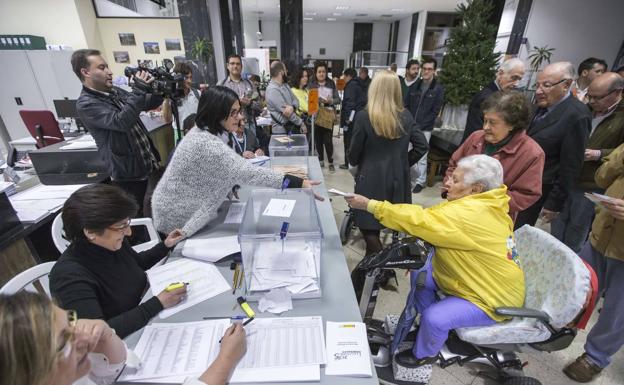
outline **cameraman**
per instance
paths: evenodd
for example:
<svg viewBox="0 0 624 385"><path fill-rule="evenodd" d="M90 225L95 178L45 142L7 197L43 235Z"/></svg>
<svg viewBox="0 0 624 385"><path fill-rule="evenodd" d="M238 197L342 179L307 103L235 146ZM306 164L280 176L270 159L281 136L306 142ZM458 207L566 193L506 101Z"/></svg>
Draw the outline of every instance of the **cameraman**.
<svg viewBox="0 0 624 385"><path fill-rule="evenodd" d="M192 87L193 76L191 67L187 64L182 62L178 62L173 69L173 72L177 74L182 74L184 77L184 94L185 96L177 101L179 118L179 122L184 122L189 115L197 113L197 108L199 103L200 91ZM162 115L164 120L169 123L173 122L172 109L170 103L170 99L165 99L162 105ZM177 126L174 121L174 127L177 133Z"/></svg>
<svg viewBox="0 0 624 385"><path fill-rule="evenodd" d="M82 49L74 52L71 59L72 69L83 84L82 92L77 101L77 113L96 142L100 154L107 166L113 183L127 192L135 198L140 207L138 216L150 215L151 211L149 201L145 199L148 182L153 188L158 180L160 156L153 144L139 116L140 112L153 109L162 104L163 98L150 93L150 84L153 80L147 72L140 71L134 76L135 86L132 94L112 85L112 72L98 50Z"/></svg>

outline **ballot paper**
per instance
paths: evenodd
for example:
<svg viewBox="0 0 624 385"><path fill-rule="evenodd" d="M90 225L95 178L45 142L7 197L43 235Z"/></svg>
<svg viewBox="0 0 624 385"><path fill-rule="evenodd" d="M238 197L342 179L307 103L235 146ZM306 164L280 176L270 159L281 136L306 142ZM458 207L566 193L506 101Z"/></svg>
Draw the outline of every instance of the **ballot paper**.
<svg viewBox="0 0 624 385"><path fill-rule="evenodd" d="M336 322L326 321L326 340L327 362L325 369L325 375L333 375L357 377L372 377L370 352L367 337L365 324L361 322Z"/></svg>
<svg viewBox="0 0 624 385"><path fill-rule="evenodd" d="M258 305L258 309L261 313L267 311L274 314L280 314L293 308L292 301L291 293L287 289L283 288L276 288L278 289L273 289L260 298Z"/></svg>
<svg viewBox="0 0 624 385"><path fill-rule="evenodd" d="M353 193L348 193L341 191L337 189L332 188L328 190L328 193L336 195L345 196L343 197L348 197L353 196Z"/></svg>
<svg viewBox="0 0 624 385"><path fill-rule="evenodd" d="M313 242L307 242L303 240L287 240L282 246L282 242L264 242L258 245L254 252L254 263L251 270L251 280L250 291L264 291L284 287L294 294L304 293L318 290L315 254L320 252Z"/></svg>
<svg viewBox="0 0 624 385"><path fill-rule="evenodd" d="M596 193L585 193L584 196L589 200L595 204L600 204L614 201L614 198L602 194Z"/></svg>
<svg viewBox="0 0 624 385"><path fill-rule="evenodd" d="M278 137L274 137L275 140L282 143L288 143L293 142L295 141L287 136L280 136Z"/></svg>
<svg viewBox="0 0 624 385"><path fill-rule="evenodd" d="M257 318L245 327L247 338L247 351L238 364L230 380L234 382L301 381L302 372L305 377L316 377L312 371L320 365L325 363L325 352L322 319L319 315L311 317ZM144 363L139 371L125 370L118 381L135 381L164 382L174 377L179 381L187 376L196 378L212 363L219 351L219 340L230 323L229 319L170 324L166 323L156 323L147 326L134 350ZM287 377L279 373L290 373Z"/></svg>
<svg viewBox="0 0 624 385"><path fill-rule="evenodd" d="M194 305L200 303L221 293L231 289L228 283L215 266L207 263L188 259L180 259L173 262L162 265L151 269L146 272L150 285L152 294L157 295L172 283L179 282L188 282L186 299L181 303L171 308L165 309L159 313L159 317L163 319L168 317Z"/></svg>
<svg viewBox="0 0 624 385"><path fill-rule="evenodd" d="M262 215L266 216L283 217L290 217L295 206L297 200L281 199L274 198L269 201Z"/></svg>
<svg viewBox="0 0 624 385"><path fill-rule="evenodd" d="M243 218L245 211L246 203L234 202L230 206L224 222L227 224L238 223L238 224L242 223Z"/></svg>
<svg viewBox="0 0 624 385"><path fill-rule="evenodd" d="M241 251L237 235L220 237L200 239L195 239L191 238L186 240L182 249L182 255L185 257L210 262L215 262L231 254Z"/></svg>

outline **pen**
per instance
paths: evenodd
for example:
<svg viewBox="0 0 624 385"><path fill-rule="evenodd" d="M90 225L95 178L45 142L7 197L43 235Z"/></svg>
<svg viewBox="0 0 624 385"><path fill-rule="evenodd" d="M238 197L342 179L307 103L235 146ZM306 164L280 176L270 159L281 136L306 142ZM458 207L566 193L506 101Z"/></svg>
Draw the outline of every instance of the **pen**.
<svg viewBox="0 0 624 385"><path fill-rule="evenodd" d="M233 289L232 294L234 295L236 291L237 287L237 283L239 278L240 271L239 270L239 265L240 264L236 263L233 279Z"/></svg>
<svg viewBox="0 0 624 385"><path fill-rule="evenodd" d="M255 319L254 317L250 317L250 318L243 322L242 325L243 326L245 326L249 324L249 323Z"/></svg>
<svg viewBox="0 0 624 385"><path fill-rule="evenodd" d="M189 282L175 282L177 283L172 283L168 285L165 289L165 291L169 292L183 287L189 285Z"/></svg>
<svg viewBox="0 0 624 385"><path fill-rule="evenodd" d="M238 316L233 316L229 317L231 321L232 320L243 320L248 317L241 315L236 315ZM208 317L203 317L203 320L218 319L228 318L226 317L212 317L206 316Z"/></svg>

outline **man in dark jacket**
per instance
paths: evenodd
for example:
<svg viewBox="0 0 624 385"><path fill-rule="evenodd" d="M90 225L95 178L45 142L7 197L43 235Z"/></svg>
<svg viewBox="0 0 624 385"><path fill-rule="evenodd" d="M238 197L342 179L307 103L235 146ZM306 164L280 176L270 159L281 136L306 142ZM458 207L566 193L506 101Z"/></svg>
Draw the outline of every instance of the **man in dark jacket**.
<svg viewBox="0 0 624 385"><path fill-rule="evenodd" d="M159 169L160 156L153 144L144 125L139 116L140 112L156 108L163 103L163 98L150 93L150 84L153 80L147 72L140 71L134 76L135 90L131 93L112 85L112 72L98 50L82 49L74 52L71 59L72 69L83 84L82 92L77 101L77 111L83 123L95 140L100 154L107 166L113 183L123 189L135 198L140 208L138 216L149 215L150 202L144 202L148 185L155 185Z"/></svg>
<svg viewBox="0 0 624 385"><path fill-rule="evenodd" d="M365 93L369 92L368 91L368 87L369 87L372 80L369 76L369 69L366 67L361 67L359 70L359 78L364 86Z"/></svg>
<svg viewBox="0 0 624 385"><path fill-rule="evenodd" d="M570 90L574 77L574 68L570 62L557 62L549 65L537 76L536 91L537 109L526 133L535 140L542 148L545 154L545 161L542 182L542 197L533 205L520 213L515 221L517 229L525 224L534 225L540 215L544 222L549 223L560 213L569 194L577 183L581 173L586 145L591 128L591 115L588 107L572 96Z"/></svg>
<svg viewBox="0 0 624 385"><path fill-rule="evenodd" d="M404 105L411 113L418 127L423 133L429 143L434 124L439 112L443 104L444 92L442 86L434 76L437 65L437 61L431 57L422 61L422 75L417 81L410 86L404 100ZM416 165L418 176L415 182L414 193L419 193L424 188L427 174L427 154L425 154Z"/></svg>
<svg viewBox="0 0 624 385"><path fill-rule="evenodd" d="M343 96L341 110L340 124L343 129L344 135L343 145L344 143L345 163L339 166L342 169L348 169L348 153L355 114L359 111L365 108L367 101L367 96L365 92L365 87L359 78L355 69L353 68L348 68L343 73L344 79L346 83Z"/></svg>
<svg viewBox="0 0 624 385"><path fill-rule="evenodd" d="M473 97L469 106L467 120L462 140L462 144L473 132L483 129L483 113L481 105L488 96L494 92L499 91L505 91L515 89L524 76L525 70L525 65L520 59L512 58L502 63L496 74L496 79L485 87Z"/></svg>

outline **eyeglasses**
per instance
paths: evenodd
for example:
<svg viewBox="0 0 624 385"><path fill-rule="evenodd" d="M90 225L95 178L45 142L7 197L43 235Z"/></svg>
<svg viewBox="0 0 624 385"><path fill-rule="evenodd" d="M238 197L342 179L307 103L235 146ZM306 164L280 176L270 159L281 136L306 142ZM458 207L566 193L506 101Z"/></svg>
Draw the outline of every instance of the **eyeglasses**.
<svg viewBox="0 0 624 385"><path fill-rule="evenodd" d="M229 63L228 64L228 65L233 66L241 66L242 64L238 62L231 62Z"/></svg>
<svg viewBox="0 0 624 385"><path fill-rule="evenodd" d="M57 347L57 353L62 354L65 358L69 357L72 351L72 346L71 341L73 340L74 336L75 327L78 319L76 310L67 310L67 315L68 319L69 327L64 329L61 335L61 339L62 343Z"/></svg>
<svg viewBox="0 0 624 385"><path fill-rule="evenodd" d="M558 85L568 80L570 80L565 78L553 83L546 82L542 83L536 82L535 85L535 89L543 88L545 90L549 90Z"/></svg>
<svg viewBox="0 0 624 385"><path fill-rule="evenodd" d="M128 228L130 227L131 221L132 220L128 219L122 224L117 226L109 226L108 229L115 231L123 232L124 231Z"/></svg>
<svg viewBox="0 0 624 385"><path fill-rule="evenodd" d="M435 71L435 68L431 67L422 67L422 71Z"/></svg>
<svg viewBox="0 0 624 385"><path fill-rule="evenodd" d="M229 114L230 119L231 118L234 118L238 116L240 114L242 114L242 110L240 109L232 109Z"/></svg>
<svg viewBox="0 0 624 385"><path fill-rule="evenodd" d="M599 96L589 95L589 93L586 95L589 101L597 102L602 100L614 92L623 90L621 88L617 88L612 90L606 94L602 96Z"/></svg>

